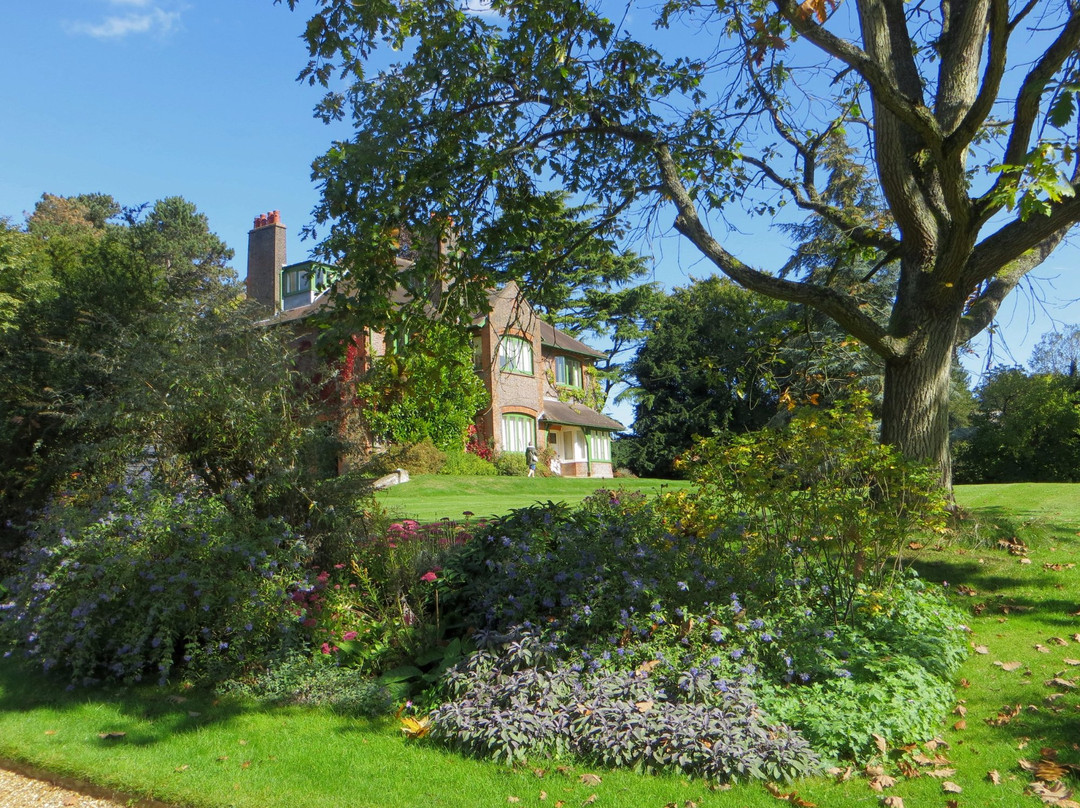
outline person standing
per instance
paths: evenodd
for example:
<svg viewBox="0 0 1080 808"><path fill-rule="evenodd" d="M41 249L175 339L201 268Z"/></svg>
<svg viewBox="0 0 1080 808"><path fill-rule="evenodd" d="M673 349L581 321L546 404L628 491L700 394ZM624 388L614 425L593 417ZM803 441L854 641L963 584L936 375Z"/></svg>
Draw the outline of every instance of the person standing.
<svg viewBox="0 0 1080 808"><path fill-rule="evenodd" d="M538 454L534 445L530 442L527 447L525 453L525 458L528 469L527 477L534 477L535 475Z"/></svg>

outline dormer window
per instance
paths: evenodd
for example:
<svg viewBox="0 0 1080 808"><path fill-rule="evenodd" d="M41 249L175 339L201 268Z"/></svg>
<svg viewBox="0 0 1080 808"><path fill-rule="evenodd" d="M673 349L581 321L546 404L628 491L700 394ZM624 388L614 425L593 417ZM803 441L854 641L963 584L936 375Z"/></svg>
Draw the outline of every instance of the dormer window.
<svg viewBox="0 0 1080 808"><path fill-rule="evenodd" d="M533 346L530 342L522 338L504 335L500 338L499 353L499 368L504 372L533 375Z"/></svg>
<svg viewBox="0 0 1080 808"><path fill-rule="evenodd" d="M575 359L563 356L557 356L555 359L555 375L557 385L578 388L583 388L583 373L581 361Z"/></svg>
<svg viewBox="0 0 1080 808"><path fill-rule="evenodd" d="M308 267L287 270L282 273L282 296L287 297L304 292L310 291L311 287L311 274Z"/></svg>

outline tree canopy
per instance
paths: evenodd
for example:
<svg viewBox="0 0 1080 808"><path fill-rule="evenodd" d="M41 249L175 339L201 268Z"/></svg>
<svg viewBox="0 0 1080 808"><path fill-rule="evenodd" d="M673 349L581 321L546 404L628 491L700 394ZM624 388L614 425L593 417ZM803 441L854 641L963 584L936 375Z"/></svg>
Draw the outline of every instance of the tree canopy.
<svg viewBox="0 0 1080 808"><path fill-rule="evenodd" d="M949 485L948 390L953 351L992 322L1004 297L1057 247L1080 217L1076 98L1080 82L1080 5L1073 0L955 0L937 5L869 0L841 3L816 0L626 3L607 16L605 4L580 0L493 0L476 11L456 0L357 2L316 0L305 34L311 59L301 75L328 90L315 112L326 119L351 118L354 138L336 143L313 166L324 193L315 224L329 226L322 248L365 286L385 295L396 281L391 229L399 223L423 228L433 217L453 218L461 252L451 271L459 301L517 271L514 262L491 263L514 244L514 227L555 186L587 206L598 231L622 238L674 229L694 250L738 283L765 295L815 307L882 358L886 368L881 437L910 456L935 461ZM860 290L876 273L838 283L809 274L791 276L725 248L724 217L739 204L758 214L773 214L783 205L829 221L848 245L875 255L874 268L897 263L886 322L866 311ZM836 203L823 194L825 155L839 137L881 187L885 210Z"/></svg>

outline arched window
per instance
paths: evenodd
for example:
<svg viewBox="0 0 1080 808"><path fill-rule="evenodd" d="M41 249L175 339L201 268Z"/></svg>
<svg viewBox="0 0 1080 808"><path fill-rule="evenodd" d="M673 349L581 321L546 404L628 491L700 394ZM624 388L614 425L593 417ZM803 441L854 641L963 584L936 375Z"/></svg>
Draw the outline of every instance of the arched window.
<svg viewBox="0 0 1080 808"><path fill-rule="evenodd" d="M501 371L530 375L534 374L533 361L533 348L531 342L521 338L505 335L500 338L499 351L499 366Z"/></svg>

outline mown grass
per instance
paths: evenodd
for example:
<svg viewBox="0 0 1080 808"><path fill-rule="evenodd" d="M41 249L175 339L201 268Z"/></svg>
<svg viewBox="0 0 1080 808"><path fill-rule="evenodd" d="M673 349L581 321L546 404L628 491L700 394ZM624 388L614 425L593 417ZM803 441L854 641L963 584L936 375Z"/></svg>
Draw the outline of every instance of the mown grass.
<svg viewBox="0 0 1080 808"><path fill-rule="evenodd" d="M595 794L597 806L683 806L689 800L700 806L775 806L779 802L757 782L715 792L708 783L677 777L648 777L544 761L513 768L462 758L402 737L395 722L343 718L321 709L267 709L252 703L179 688L119 688L71 692L39 678L28 678L8 660L0 664L0 756L131 793L189 807L418 806L582 805ZM941 725L940 765L914 767L922 776L905 778L897 765L903 750L888 750L881 761L898 782L883 794L901 796L907 806L958 804L986 806L1039 805L1037 798L1023 794L1033 778L1017 762L1022 758L1037 762L1043 749L1053 750L1063 762L1080 763L1080 688L1051 683L1054 679L1080 683L1080 640L1080 567L1072 566L1080 557L1080 485L962 486L958 501L982 519L971 540L923 548L915 564L924 578L948 585L955 602L968 613L973 652L961 673L955 712ZM879 805L882 794L871 789L868 779L855 772L850 780L810 779L781 789L820 806ZM1017 555L997 543L1020 538L1027 551ZM466 501L477 494L465 490L454 508L483 513ZM600 774L601 783L581 783L584 773ZM946 781L962 789L960 793L945 793ZM1000 774L1000 785L989 780L990 771Z"/></svg>
<svg viewBox="0 0 1080 808"><path fill-rule="evenodd" d="M411 518L420 521L434 521L444 518L460 520L465 511L480 517L506 514L511 510L549 501L577 503L600 488L638 491L649 494L664 490L675 490L687 487L688 483L680 481L628 478L608 479L545 477L477 477L442 475L416 475L408 482L379 492L376 499L396 518Z"/></svg>

